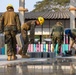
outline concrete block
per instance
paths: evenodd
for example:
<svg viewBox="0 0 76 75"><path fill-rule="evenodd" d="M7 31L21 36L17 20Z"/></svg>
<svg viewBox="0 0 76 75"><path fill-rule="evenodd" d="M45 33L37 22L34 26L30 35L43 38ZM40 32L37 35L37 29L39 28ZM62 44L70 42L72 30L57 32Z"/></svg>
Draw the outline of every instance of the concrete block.
<svg viewBox="0 0 76 75"><path fill-rule="evenodd" d="M44 58L48 58L49 57L49 53L47 52L42 52L42 53L41 57Z"/></svg>
<svg viewBox="0 0 76 75"><path fill-rule="evenodd" d="M35 58L34 53L34 52L28 52L28 53L32 59L34 56Z"/></svg>
<svg viewBox="0 0 76 75"><path fill-rule="evenodd" d="M49 57L51 58L55 58L56 57L56 53L54 52L49 52Z"/></svg>
<svg viewBox="0 0 76 75"><path fill-rule="evenodd" d="M36 52L34 53L35 57L36 58L41 58L41 52Z"/></svg>
<svg viewBox="0 0 76 75"><path fill-rule="evenodd" d="M30 52L27 54L29 54L31 58L41 58L41 52Z"/></svg>

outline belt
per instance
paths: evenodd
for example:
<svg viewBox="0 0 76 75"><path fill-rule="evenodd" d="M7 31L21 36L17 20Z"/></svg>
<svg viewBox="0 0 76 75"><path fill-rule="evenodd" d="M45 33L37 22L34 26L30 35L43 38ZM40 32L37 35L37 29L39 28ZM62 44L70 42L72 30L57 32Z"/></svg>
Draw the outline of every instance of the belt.
<svg viewBox="0 0 76 75"><path fill-rule="evenodd" d="M7 26L17 26L12 24L10 25L4 25Z"/></svg>

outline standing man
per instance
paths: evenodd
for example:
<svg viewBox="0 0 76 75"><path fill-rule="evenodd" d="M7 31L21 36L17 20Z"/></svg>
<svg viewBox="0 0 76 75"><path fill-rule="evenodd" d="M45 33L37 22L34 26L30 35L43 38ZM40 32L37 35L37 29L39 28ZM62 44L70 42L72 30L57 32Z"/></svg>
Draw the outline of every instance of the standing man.
<svg viewBox="0 0 76 75"><path fill-rule="evenodd" d="M21 25L20 21L19 16L18 14L14 12L14 9L12 5L10 4L8 4L6 8L8 10L1 15L1 19L0 23L1 21L0 26L2 28L0 28L3 33L4 31L5 37L5 42L7 45L7 57L8 55L7 59L8 61L17 59L16 54L16 37L15 39L16 34L21 32Z"/></svg>
<svg viewBox="0 0 76 75"><path fill-rule="evenodd" d="M44 22L44 18L42 17L38 17L38 19L36 20L32 20L27 22L22 25L21 26L21 31L24 43L24 45L22 49L20 51L19 49L18 55L19 53L22 57L23 58L29 58L31 56L27 55L27 51L29 43L34 44L34 38L35 40L34 36L35 30L36 25L42 25ZM28 38L28 34L27 34L30 29L30 36ZM30 40L30 41L29 42L29 40Z"/></svg>
<svg viewBox="0 0 76 75"><path fill-rule="evenodd" d="M52 28L52 33L51 34L53 46L52 50L54 53L54 50L56 46L57 43L58 45L58 55L60 52L61 45L63 42L64 37L63 39L64 36L64 30L63 26L61 22L57 22Z"/></svg>

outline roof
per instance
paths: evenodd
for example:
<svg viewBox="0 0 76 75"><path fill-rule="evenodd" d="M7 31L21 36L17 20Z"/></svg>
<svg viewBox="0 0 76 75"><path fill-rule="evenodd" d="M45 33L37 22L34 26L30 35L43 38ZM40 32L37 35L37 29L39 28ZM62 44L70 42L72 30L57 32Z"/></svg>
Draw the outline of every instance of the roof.
<svg viewBox="0 0 76 75"><path fill-rule="evenodd" d="M37 19L37 17L41 16L45 18L46 19L70 19L70 11L58 11L56 12L46 11L44 12L26 12L25 15L25 19ZM1 12L0 15L2 14ZM18 12L17 11L17 13L18 13Z"/></svg>
<svg viewBox="0 0 76 75"><path fill-rule="evenodd" d="M70 19L70 12L68 11L61 11L55 12L48 11L44 12L31 12L25 13L25 19L37 19L38 16L41 16L45 18L46 19Z"/></svg>

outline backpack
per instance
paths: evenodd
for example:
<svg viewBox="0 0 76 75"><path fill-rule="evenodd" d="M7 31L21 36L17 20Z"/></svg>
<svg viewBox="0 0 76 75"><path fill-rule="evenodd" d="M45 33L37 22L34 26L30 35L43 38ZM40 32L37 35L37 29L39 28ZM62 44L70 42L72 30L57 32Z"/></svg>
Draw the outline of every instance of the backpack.
<svg viewBox="0 0 76 75"><path fill-rule="evenodd" d="M63 31L64 31L62 26L55 26L53 29L53 35L57 37L60 37L62 35Z"/></svg>

